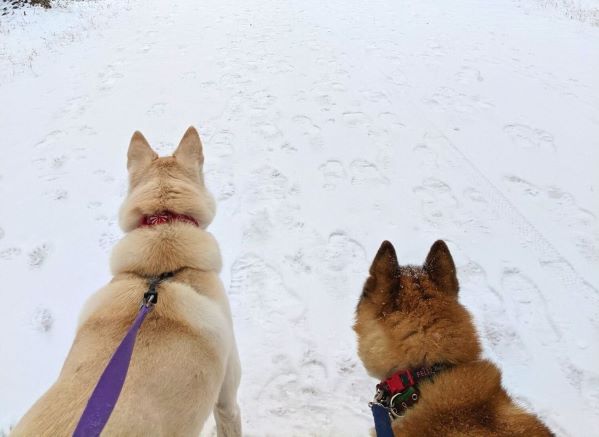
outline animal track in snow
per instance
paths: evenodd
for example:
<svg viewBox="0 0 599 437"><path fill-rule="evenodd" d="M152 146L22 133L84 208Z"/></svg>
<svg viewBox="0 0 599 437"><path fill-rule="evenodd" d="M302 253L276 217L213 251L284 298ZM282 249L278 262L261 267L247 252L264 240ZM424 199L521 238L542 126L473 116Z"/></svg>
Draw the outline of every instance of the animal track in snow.
<svg viewBox="0 0 599 437"><path fill-rule="evenodd" d="M31 268L40 268L46 260L49 254L50 250L50 244L42 244L31 251L28 255L28 263Z"/></svg>
<svg viewBox="0 0 599 437"><path fill-rule="evenodd" d="M5 249L1 251L0 252L0 259L7 260L9 261L14 259L19 256L22 252L20 248L10 247L12 248Z"/></svg>
<svg viewBox="0 0 599 437"><path fill-rule="evenodd" d="M500 220L500 217L496 210L491 206L489 201L479 189L472 187L468 187L463 190L463 197L466 201L465 203L470 207L470 211L476 211L476 213L470 215L471 222L477 225L480 230L484 232L490 232L490 226L491 222L495 222Z"/></svg>
<svg viewBox="0 0 599 437"><path fill-rule="evenodd" d="M161 116L165 113L166 109L166 103L156 103L151 106L145 113L149 116L156 117Z"/></svg>
<svg viewBox="0 0 599 437"><path fill-rule="evenodd" d="M98 201L92 201L88 203L87 207L91 209L95 209L100 207L104 204L102 202Z"/></svg>
<svg viewBox="0 0 599 437"><path fill-rule="evenodd" d="M395 127L405 127L405 125L400 121L398 116L395 114L391 112L383 112L378 115L379 119L385 124L384 129L388 131L388 128L392 126Z"/></svg>
<svg viewBox="0 0 599 437"><path fill-rule="evenodd" d="M350 166L351 182L354 185L368 185L372 183L379 184L388 184L389 180L382 174L374 163L362 159L358 159L351 162Z"/></svg>
<svg viewBox="0 0 599 437"><path fill-rule="evenodd" d="M106 170L102 169L99 169L95 171L94 170L93 174L99 177L105 182L110 183L115 181L115 179L112 175L108 174ZM155 148L157 152L159 152L158 147L153 147Z"/></svg>
<svg viewBox="0 0 599 437"><path fill-rule="evenodd" d="M210 152L214 157L221 158L225 158L230 156L234 153L234 149L233 145L235 140L235 135L231 132L227 130L220 130L213 135L210 142L211 143Z"/></svg>
<svg viewBox="0 0 599 437"><path fill-rule="evenodd" d="M423 210L423 217L428 221L435 224L442 220L444 216L451 216L458 207L459 203L450 186L437 178L430 177L423 180L422 184L414 187L412 191L420 197Z"/></svg>
<svg viewBox="0 0 599 437"><path fill-rule="evenodd" d="M467 264L459 266L458 269L460 280L463 289L468 290L472 289L472 291L467 297L472 305L481 308L484 312L490 305L499 308L503 306L503 297L489 284L486 271L483 267L470 259ZM465 297L462 291L460 296ZM480 298L484 295L484 299Z"/></svg>
<svg viewBox="0 0 599 437"><path fill-rule="evenodd" d="M505 322L507 315L504 310L502 312L494 315L493 320L485 323L483 329L483 340L488 341L491 348L500 358L509 360L515 362L519 362L523 365L529 364L532 357L527 349L520 336L513 328L510 324Z"/></svg>
<svg viewBox="0 0 599 437"><path fill-rule="evenodd" d="M353 127L365 127L369 125L369 120L368 116L361 112L344 112L342 115L346 123Z"/></svg>
<svg viewBox="0 0 599 437"><path fill-rule="evenodd" d="M252 109L267 109L270 107L276 102L277 98L273 95L267 90L262 90L254 92L251 96Z"/></svg>
<svg viewBox="0 0 599 437"><path fill-rule="evenodd" d="M83 114L87 107L89 103L89 97L80 96L79 97L75 97L68 100L67 104L63 107L63 112L67 114L71 117L76 116Z"/></svg>
<svg viewBox="0 0 599 437"><path fill-rule="evenodd" d="M32 316L31 322L34 329L43 332L49 332L54 324L54 318L50 310L46 308L38 308L34 312Z"/></svg>
<svg viewBox="0 0 599 437"><path fill-rule="evenodd" d="M68 197L68 191L67 191L63 189L55 189L57 190L43 192L45 193L43 194L50 199L59 201L62 200L66 200Z"/></svg>
<svg viewBox="0 0 599 437"><path fill-rule="evenodd" d="M247 188L245 195L245 199L248 204L253 204L256 202L285 199L290 191L289 182L287 177L275 168L266 165L252 171L248 181Z"/></svg>
<svg viewBox="0 0 599 437"><path fill-rule="evenodd" d="M50 162L50 168L55 169L59 169L63 167L67 160L68 158L64 155L60 155L62 156L54 157Z"/></svg>
<svg viewBox="0 0 599 437"><path fill-rule="evenodd" d="M389 82L398 87L408 87L410 86L410 82L407 76L403 71L399 69L396 69L391 72L391 74L387 75L386 78Z"/></svg>
<svg viewBox="0 0 599 437"><path fill-rule="evenodd" d="M545 297L535 284L528 278L520 273L518 269L506 269L502 275L501 283L503 288L502 293L506 302L511 302L515 317L518 322L523 328L525 332L534 334L536 340L544 344L550 344L560 340L561 336L560 331L553 320L549 317L549 311Z"/></svg>
<svg viewBox="0 0 599 437"><path fill-rule="evenodd" d="M599 376L595 373L586 372L582 378L581 389L583 395L589 404L591 411L596 411L599 407Z"/></svg>
<svg viewBox="0 0 599 437"><path fill-rule="evenodd" d="M255 126L257 131L264 139L269 140L273 140L278 137L282 137L282 132L274 125L270 123L260 123Z"/></svg>
<svg viewBox="0 0 599 437"><path fill-rule="evenodd" d="M307 346L299 360L295 363L287 357L278 359L273 364L277 369L263 386L258 395L260 405L267 405L269 415L276 420L284 420L288 415L289 405L307 405L312 420L325 421L331 414L331 405L334 400L330 399L334 394L326 392L322 385L322 381L327 379L327 369L323 361L313 349ZM301 426L296 426L295 431L303 435ZM278 393L274 397L272 393Z"/></svg>
<svg viewBox="0 0 599 437"><path fill-rule="evenodd" d="M173 153L176 148L176 145L171 142L161 141L159 141L153 144L153 146L154 150L160 155L169 155ZM111 177L113 181L115 179Z"/></svg>
<svg viewBox="0 0 599 437"><path fill-rule="evenodd" d="M481 82L485 79L483 77L478 69L466 66L463 66L460 71L455 74L457 81L465 85L469 85L477 82Z"/></svg>
<svg viewBox="0 0 599 437"><path fill-rule="evenodd" d="M51 146L59 142L61 138L64 134L62 131L58 130L54 130L47 135L34 146L37 148L45 148L49 146Z"/></svg>
<svg viewBox="0 0 599 437"><path fill-rule="evenodd" d="M387 103L387 104L391 103L391 102L388 96L384 93L379 91L367 90L363 90L359 92L363 98L368 101L376 104L377 103Z"/></svg>
<svg viewBox="0 0 599 437"><path fill-rule="evenodd" d="M319 166L319 170L321 173L323 180L324 178L323 188L328 189L333 189L340 185L345 180L347 175L344 166L340 161L334 160L329 160Z"/></svg>
<svg viewBox="0 0 599 437"><path fill-rule="evenodd" d="M120 64L120 62L113 65L108 65L105 70L99 73L99 76L101 80L100 90L105 91L110 90L118 81L124 77L124 75L118 72L116 69Z"/></svg>
<svg viewBox="0 0 599 437"><path fill-rule="evenodd" d="M222 167L218 170L212 170L206 171L206 178L210 180L209 187L210 192L214 194L215 198L219 201L223 201L227 200L235 195L236 189L233 181L232 168L224 168Z"/></svg>
<svg viewBox="0 0 599 437"><path fill-rule="evenodd" d="M249 215L249 224L244 228L243 233L244 240L263 241L268 239L273 229L273 224L267 209L262 209Z"/></svg>
<svg viewBox="0 0 599 437"><path fill-rule="evenodd" d="M338 272L344 270L354 268L362 269L364 263L366 258L366 252L363 246L357 241L349 237L344 232L335 232L330 235L325 251L325 263L330 270Z"/></svg>
<svg viewBox="0 0 599 437"><path fill-rule="evenodd" d="M482 192L477 189L472 187L469 187L464 190L464 197L465 197L474 202L482 204L488 204L487 200L482 193Z"/></svg>
<svg viewBox="0 0 599 437"><path fill-rule="evenodd" d="M338 82L333 82L329 84L331 89L336 91L343 92L347 89L346 88L342 83Z"/></svg>
<svg viewBox="0 0 599 437"><path fill-rule="evenodd" d="M321 128L314 123L311 118L303 115L297 115L292 118L293 127L299 129L299 134L310 142L310 144L314 146L318 146L322 145L322 140L320 137Z"/></svg>
<svg viewBox="0 0 599 437"><path fill-rule="evenodd" d="M553 135L548 132L541 129L537 129L523 124L508 124L503 127L504 132L508 135L512 142L519 147L526 148L531 148L554 151L556 148Z"/></svg>
<svg viewBox="0 0 599 437"><path fill-rule="evenodd" d="M251 323L264 328L271 332L279 332L281 325L293 321L299 321L305 311L305 305L287 286L279 270L257 255L249 253L237 258L233 264L231 274L230 294L240 309L239 314Z"/></svg>
<svg viewBox="0 0 599 437"><path fill-rule="evenodd" d="M0 226L0 240L4 237L5 233L3 229Z"/></svg>
<svg viewBox="0 0 599 437"><path fill-rule="evenodd" d="M50 182L58 179L66 174L62 169L67 161L69 159L64 155L58 156L51 159L44 157L33 159L32 162L38 169L40 171L39 178L47 182Z"/></svg>
<svg viewBox="0 0 599 437"><path fill-rule="evenodd" d="M514 175L507 175L503 177L508 187L508 191L517 190L520 194L532 199L537 202L539 209L552 209L551 217L555 217L560 223L568 228L571 233L579 252L590 261L599 261L599 224L595 215L591 212L579 206L574 196L570 193L563 191L556 187L541 187Z"/></svg>
<svg viewBox="0 0 599 437"><path fill-rule="evenodd" d="M415 153L421 164L425 168L438 168L438 153L432 148L428 145L424 143L421 143L414 146L413 150Z"/></svg>
<svg viewBox="0 0 599 437"><path fill-rule="evenodd" d="M306 260L302 248L292 255L286 255L284 259L286 263L290 266L295 273L311 273L312 267Z"/></svg>
<svg viewBox="0 0 599 437"><path fill-rule="evenodd" d="M119 239L119 236L114 233L110 231L107 231L102 233L98 241L100 248L104 250L105 251L109 251L116 244Z"/></svg>
<svg viewBox="0 0 599 437"><path fill-rule="evenodd" d="M425 103L434 108L437 108L443 111L449 112L470 113L482 110L486 110L495 106L493 104L484 100L479 95L468 95L466 94L447 87L440 87L429 99L425 99Z"/></svg>
<svg viewBox="0 0 599 437"><path fill-rule="evenodd" d="M537 186L517 176L513 175L506 175L503 179L512 185L519 188L521 192L529 196L535 197L539 195L542 191Z"/></svg>

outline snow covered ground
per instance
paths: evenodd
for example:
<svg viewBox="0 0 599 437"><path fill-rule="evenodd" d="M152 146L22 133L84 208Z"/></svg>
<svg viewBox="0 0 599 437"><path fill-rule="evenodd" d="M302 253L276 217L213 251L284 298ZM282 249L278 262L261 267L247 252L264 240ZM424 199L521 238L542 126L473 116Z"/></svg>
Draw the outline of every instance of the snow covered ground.
<svg viewBox="0 0 599 437"><path fill-rule="evenodd" d="M434 239L446 238L458 265L462 299L475 316L487 356L502 366L505 386L523 403L541 415L559 436L591 436L599 424L599 174L599 29L588 20L599 8L597 0L569 1L506 0L502 2L421 0L383 1L196 0L70 2L50 11L27 8L27 15L0 16L0 306L0 436L55 379L71 342L78 312L85 298L109 280L108 255L118 238L117 211L126 190L126 151L131 133L139 128L162 154L170 153L188 125L197 125L205 142L207 182L219 200L219 213L211 229L220 242L225 261L223 277L231 298L244 372L240 396L246 435L365 436L371 424L367 405L376 383L366 375L356 355L352 316L370 261L383 238L394 242L402 263L421 263ZM568 18L570 5L583 7L586 16Z"/></svg>

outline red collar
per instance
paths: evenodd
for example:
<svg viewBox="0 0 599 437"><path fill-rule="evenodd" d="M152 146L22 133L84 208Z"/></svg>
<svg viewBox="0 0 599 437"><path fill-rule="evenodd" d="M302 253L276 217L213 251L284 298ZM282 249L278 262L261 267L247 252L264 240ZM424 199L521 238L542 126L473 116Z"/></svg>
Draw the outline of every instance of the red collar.
<svg viewBox="0 0 599 437"><path fill-rule="evenodd" d="M400 370L396 372L376 386L379 388L388 391L391 395L404 391L408 388L416 385L422 379L431 377L441 369L441 365L437 365L430 367L422 367L414 369Z"/></svg>
<svg viewBox="0 0 599 437"><path fill-rule="evenodd" d="M163 224L171 223L179 221L189 223L199 227L198 221L189 215L179 214L169 211L162 211L150 215L146 215L141 218L139 223L139 227L148 227Z"/></svg>

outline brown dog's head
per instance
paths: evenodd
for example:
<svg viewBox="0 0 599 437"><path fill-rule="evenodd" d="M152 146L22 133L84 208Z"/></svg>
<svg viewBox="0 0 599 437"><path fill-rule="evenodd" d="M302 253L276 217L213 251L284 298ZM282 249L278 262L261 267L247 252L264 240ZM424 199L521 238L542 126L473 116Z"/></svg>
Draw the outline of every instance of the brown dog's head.
<svg viewBox="0 0 599 437"><path fill-rule="evenodd" d="M387 241L383 242L370 268L370 275L365 284L357 308L354 329L358 336L358 353L369 374L382 380L394 370L440 363L461 363L477 359L480 353L480 347L470 315L458 301L458 283L455 266L448 248L444 242L440 240L434 243L422 267L399 265L393 245Z"/></svg>
<svg viewBox="0 0 599 437"><path fill-rule="evenodd" d="M141 133L137 131L133 134L128 151L129 193L120 212L120 225L126 233L136 228L142 216L165 211L188 215L196 219L204 229L212 220L215 213L215 203L213 198L205 187L203 173L204 156L200 138L195 128L189 127L173 155L169 157L159 157Z"/></svg>

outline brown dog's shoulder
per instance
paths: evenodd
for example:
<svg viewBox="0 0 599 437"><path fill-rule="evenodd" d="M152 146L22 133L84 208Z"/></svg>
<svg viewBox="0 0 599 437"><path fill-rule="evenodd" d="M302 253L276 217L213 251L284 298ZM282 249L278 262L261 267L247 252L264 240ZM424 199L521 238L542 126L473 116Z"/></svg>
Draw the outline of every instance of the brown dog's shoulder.
<svg viewBox="0 0 599 437"><path fill-rule="evenodd" d="M441 239L432 245L424 263L420 266L400 265L392 244L386 240L382 243L373 261L357 307L354 328L358 336L358 353L369 373L385 381L391 375L422 375L422 368L435 368L440 370L410 383L417 396L412 404L405 405L401 418L393 422L394 434L404 436L551 436L551 432L538 418L516 404L502 386L500 370L495 364L481 358L481 349L477 333L470 312L459 302L459 286L455 264L448 247ZM397 406L394 400L404 392L385 385L386 389L378 399L382 405L397 413Z"/></svg>

